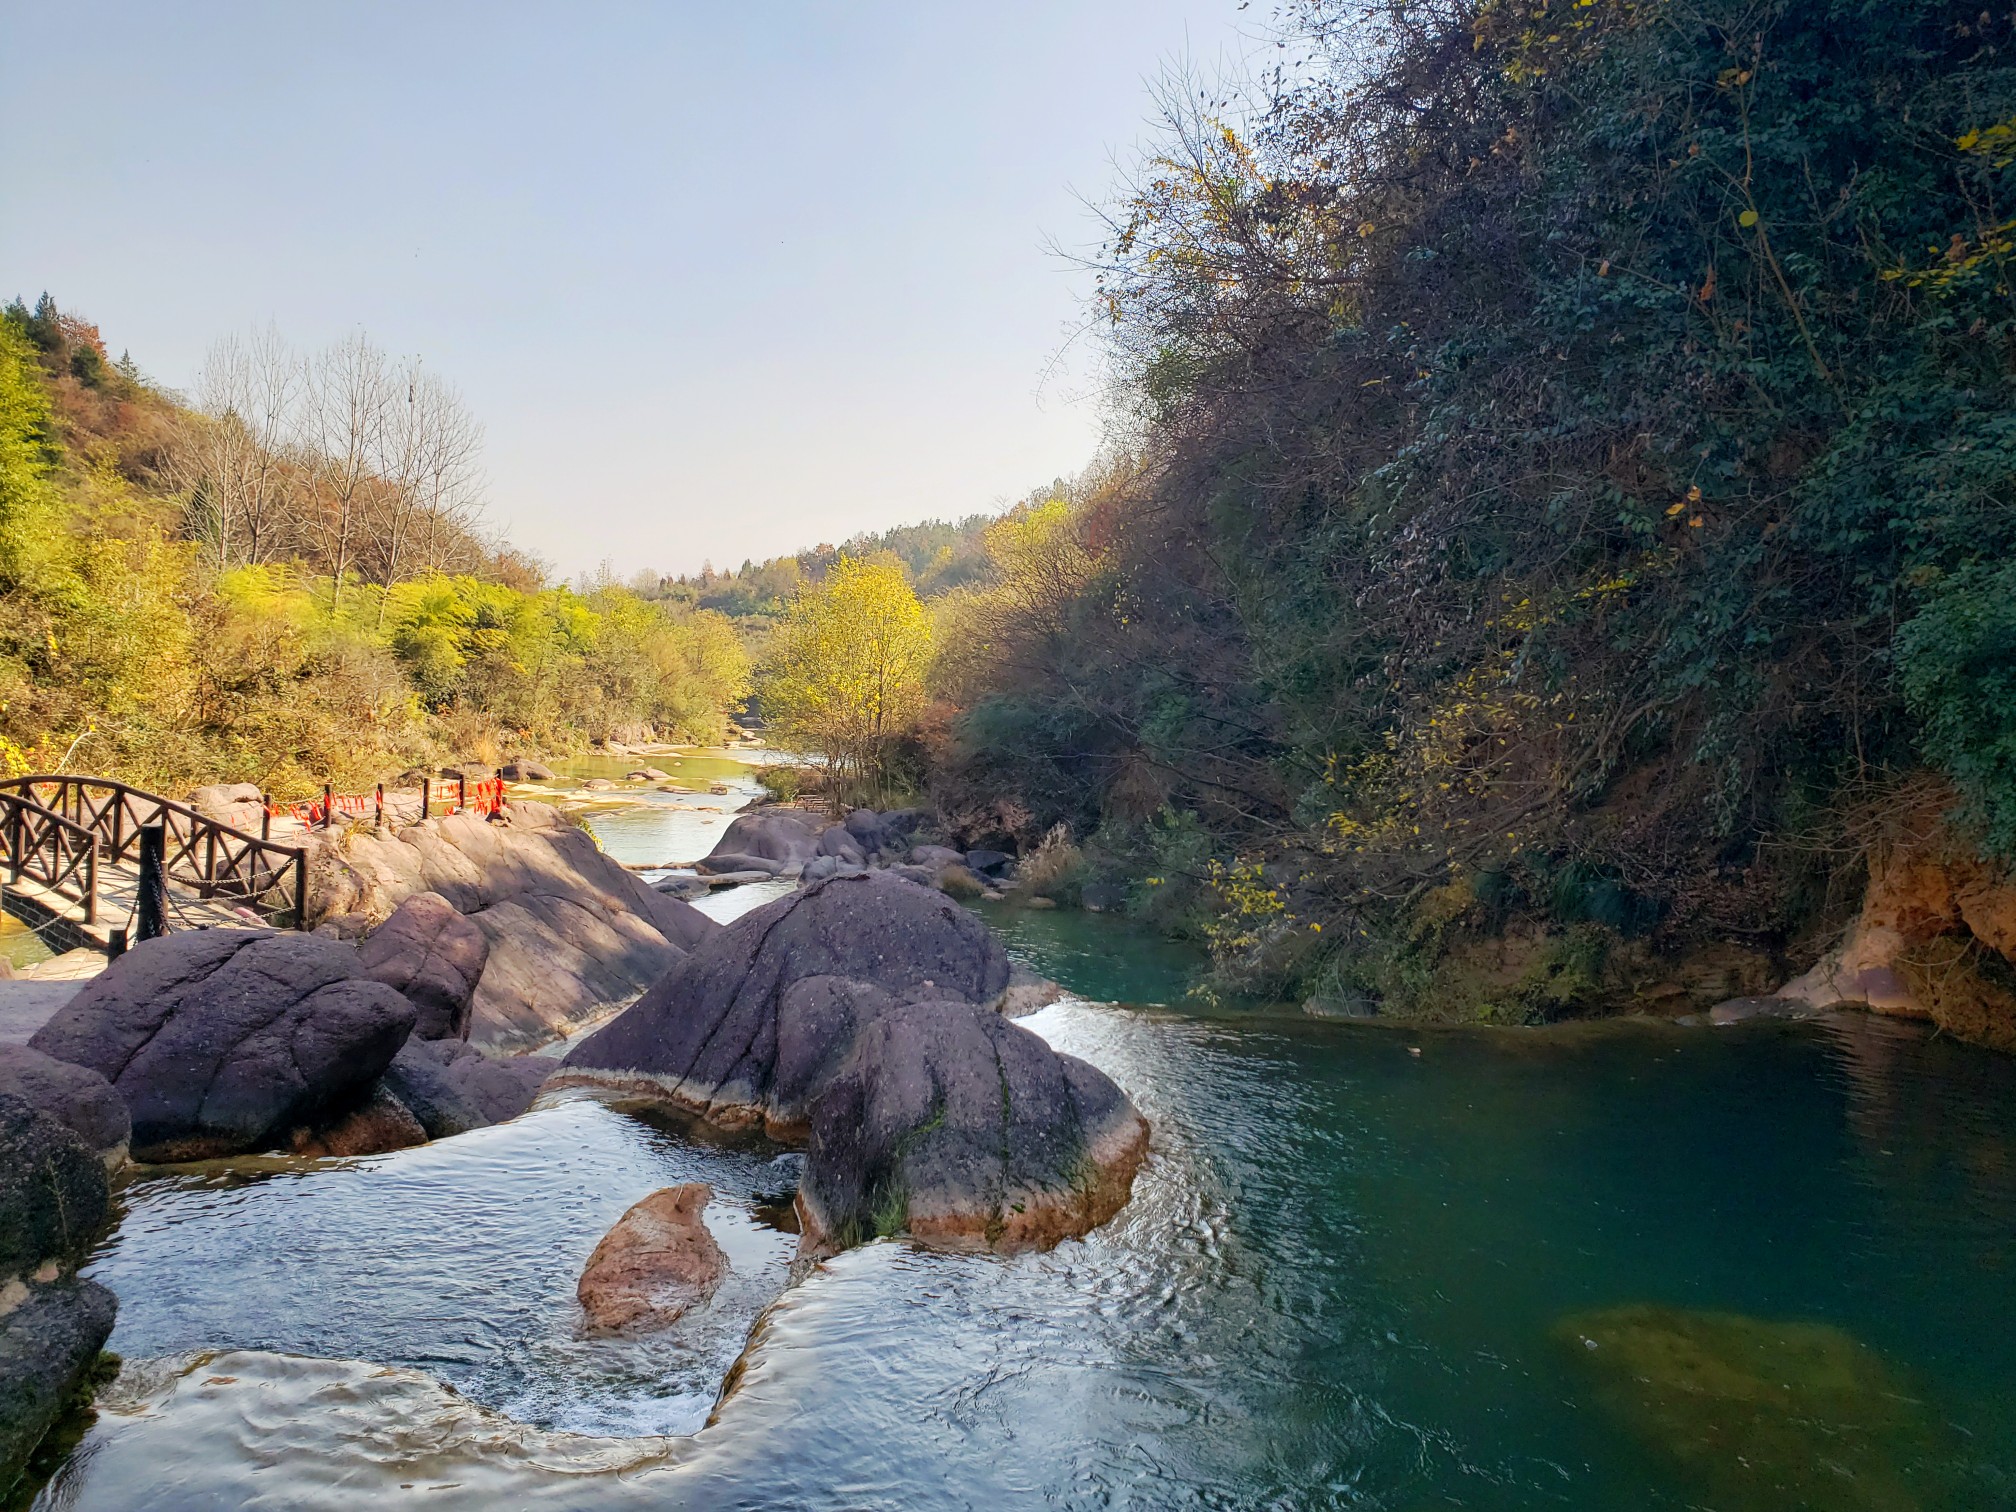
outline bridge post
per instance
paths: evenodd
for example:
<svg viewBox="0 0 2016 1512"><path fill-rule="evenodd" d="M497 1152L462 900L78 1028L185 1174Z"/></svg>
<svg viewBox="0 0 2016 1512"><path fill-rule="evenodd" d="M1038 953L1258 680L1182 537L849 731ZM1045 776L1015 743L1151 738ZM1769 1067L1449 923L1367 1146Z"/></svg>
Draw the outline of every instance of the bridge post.
<svg viewBox="0 0 2016 1512"><path fill-rule="evenodd" d="M139 943L159 937L166 933L165 824L142 825L139 830L139 878L135 914L134 942Z"/></svg>

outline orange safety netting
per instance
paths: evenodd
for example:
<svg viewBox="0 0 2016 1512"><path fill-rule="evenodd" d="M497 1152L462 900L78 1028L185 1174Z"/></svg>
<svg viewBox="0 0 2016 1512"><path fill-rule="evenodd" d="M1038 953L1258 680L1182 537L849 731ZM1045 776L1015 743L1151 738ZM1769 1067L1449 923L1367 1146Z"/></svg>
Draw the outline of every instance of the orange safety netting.
<svg viewBox="0 0 2016 1512"><path fill-rule="evenodd" d="M488 816L499 813L505 805L505 784L500 778L470 783L449 779L433 785L428 806L430 815L466 811ZM321 799L289 803L268 803L268 813L274 817L291 817L311 828L324 824L332 809L336 816L364 817L377 814L381 802L379 794L333 794L326 805Z"/></svg>

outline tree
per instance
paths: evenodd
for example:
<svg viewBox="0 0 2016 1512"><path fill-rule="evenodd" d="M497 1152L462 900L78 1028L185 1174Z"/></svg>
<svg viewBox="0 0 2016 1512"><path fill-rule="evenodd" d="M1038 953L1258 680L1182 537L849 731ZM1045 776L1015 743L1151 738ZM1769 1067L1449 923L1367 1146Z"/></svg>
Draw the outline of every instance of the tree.
<svg viewBox="0 0 2016 1512"><path fill-rule="evenodd" d="M198 375L196 397L198 410L177 453L176 470L191 503L190 529L212 550L218 569L267 563L284 546L298 501L301 470L288 457L301 422L306 375L303 363L270 325L245 341L229 336L212 346Z"/></svg>
<svg viewBox="0 0 2016 1512"><path fill-rule="evenodd" d="M899 562L856 559L842 554L819 582L802 585L778 630L760 684L761 705L779 740L821 755L834 778L828 791L883 796L894 742L913 728L924 701L923 677L933 648L930 623Z"/></svg>
<svg viewBox="0 0 2016 1512"><path fill-rule="evenodd" d="M455 390L413 362L395 374L385 420L383 475L368 496L363 551L372 578L384 589L415 572L440 572L452 566L451 553L468 539L480 508L478 459L484 431ZM379 623L383 625L385 598L380 596Z"/></svg>
<svg viewBox="0 0 2016 1512"><path fill-rule="evenodd" d="M306 517L307 531L332 579L331 618L339 616L346 575L355 565L366 516L375 496L386 487L387 447L394 404L395 380L384 353L360 332L326 350L312 366L308 387L308 432L319 495Z"/></svg>

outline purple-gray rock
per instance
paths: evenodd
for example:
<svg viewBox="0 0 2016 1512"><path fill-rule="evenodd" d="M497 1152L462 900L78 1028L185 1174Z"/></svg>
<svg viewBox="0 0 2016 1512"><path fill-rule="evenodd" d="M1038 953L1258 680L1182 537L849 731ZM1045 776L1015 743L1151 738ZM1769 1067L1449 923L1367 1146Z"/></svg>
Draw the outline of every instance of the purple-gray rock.
<svg viewBox="0 0 2016 1512"><path fill-rule="evenodd" d="M106 1170L97 1153L61 1121L16 1094L0 1092L0 1287L16 1275L31 1275L52 1261L59 1269L73 1267L103 1225L110 1205Z"/></svg>
<svg viewBox="0 0 2016 1512"><path fill-rule="evenodd" d="M855 989L849 1006L861 1022L844 1062L822 1085L812 1103L811 1133L798 1203L805 1244L814 1251L839 1249L878 1235L898 1233L936 1244L1012 1250L1050 1245L1096 1228L1124 1206L1148 1143L1148 1124L1109 1077L993 1012L959 1000L874 1001L874 989Z"/></svg>
<svg viewBox="0 0 2016 1512"><path fill-rule="evenodd" d="M695 869L705 875L715 876L754 872L773 877L783 871L788 863L745 853L719 851L715 852L695 863Z"/></svg>
<svg viewBox="0 0 2016 1512"><path fill-rule="evenodd" d="M21 1469L92 1371L114 1324L117 1304L113 1293L95 1282L66 1275L49 1282L27 1281L27 1295L0 1316L0 1496L11 1496Z"/></svg>
<svg viewBox="0 0 2016 1512"><path fill-rule="evenodd" d="M396 989L412 1001L419 1012L412 1035L423 1040L468 1038L472 1001L491 948L482 930L439 894L428 892L410 896L358 946L365 974Z"/></svg>
<svg viewBox="0 0 2016 1512"><path fill-rule="evenodd" d="M725 1123L769 1121L783 1130L803 1124L802 1110L771 1107L780 1041L780 1007L792 986L809 978L843 978L899 995L921 991L988 1004L998 1000L1010 980L1008 958L984 923L940 894L884 872L826 879L748 913L708 939L635 1004L565 1057L568 1068L643 1076L664 1088L674 1099Z"/></svg>
<svg viewBox="0 0 2016 1512"><path fill-rule="evenodd" d="M539 1089L560 1063L544 1056L490 1057L460 1042L408 1040L385 1073L382 1084L413 1113L431 1139L445 1138L516 1117L529 1107Z"/></svg>
<svg viewBox="0 0 2016 1512"><path fill-rule="evenodd" d="M299 1125L313 1124L360 1097L383 1072L413 1027L418 1011L403 994L365 976L355 947L311 935L257 930L220 929L171 934L132 948L83 989L31 1039L32 1048L103 1074L124 1098L131 1113L133 1158L154 1162L201 1159L278 1146Z"/></svg>
<svg viewBox="0 0 2016 1512"><path fill-rule="evenodd" d="M99 1071L61 1061L23 1044L0 1046L0 1093L16 1095L70 1129L102 1158L123 1157L130 1135L130 1118L124 1100Z"/></svg>
<svg viewBox="0 0 2016 1512"><path fill-rule="evenodd" d="M827 819L801 810L765 807L738 815L729 825L707 860L709 864L732 857L741 860L750 858L775 864L776 869L791 865L801 865L816 855L819 838L828 826ZM718 867L722 870L752 869L746 866Z"/></svg>

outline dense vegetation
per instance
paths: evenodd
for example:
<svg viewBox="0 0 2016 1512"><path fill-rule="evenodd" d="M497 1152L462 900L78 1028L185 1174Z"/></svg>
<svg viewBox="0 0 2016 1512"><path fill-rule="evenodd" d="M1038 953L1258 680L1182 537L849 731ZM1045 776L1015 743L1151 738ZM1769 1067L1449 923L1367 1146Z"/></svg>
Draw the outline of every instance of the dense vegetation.
<svg viewBox="0 0 2016 1512"><path fill-rule="evenodd" d="M1935 773L1983 846L2016 851L2016 39L2010 14L1939 0L1307 0L1286 17L1304 62L1248 101L1172 89L1166 135L1115 212L1098 292L1135 424L1109 467L992 541L995 570L947 611L975 628L944 637L940 798L974 833L1070 823L1149 911L1208 936L1225 980L1433 1011L1460 1000L1506 1018L1546 1017L1612 988L1623 966L1715 940L1796 953L1850 903L1828 889L1861 842Z"/></svg>
<svg viewBox="0 0 2016 1512"><path fill-rule="evenodd" d="M110 774L173 792L214 779L255 780L276 794L307 794L326 780L348 789L448 756L494 759L506 747L563 749L618 732L715 739L747 686L747 659L727 619L611 586L547 587L537 563L475 534L475 428L451 393L391 366L360 338L312 361L295 359L270 337L219 345L191 405L148 384L130 361L110 362L97 331L44 298L31 310L16 301L0 318L0 769Z"/></svg>

